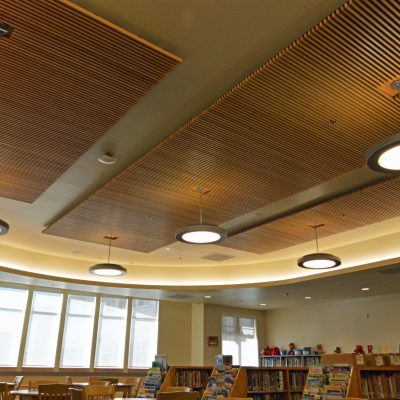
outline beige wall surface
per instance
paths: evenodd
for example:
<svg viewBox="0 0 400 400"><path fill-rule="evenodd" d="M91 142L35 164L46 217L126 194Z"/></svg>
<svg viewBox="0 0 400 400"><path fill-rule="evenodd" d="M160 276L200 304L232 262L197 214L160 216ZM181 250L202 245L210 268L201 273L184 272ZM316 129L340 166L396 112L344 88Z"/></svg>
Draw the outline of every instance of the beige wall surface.
<svg viewBox="0 0 400 400"><path fill-rule="evenodd" d="M167 354L168 364L171 365L191 365L191 340L192 318L192 304L188 303L184 303L167 301L160 301L159 310L159 323L158 346L158 354Z"/></svg>
<svg viewBox="0 0 400 400"><path fill-rule="evenodd" d="M389 351L399 351L400 337L400 295L396 294L343 301L326 303L274 310L265 311L265 326L267 345L287 348L288 343L293 342L299 347L310 346L315 347L319 342L323 345L326 352L333 352L336 346L340 346L343 352L352 352L357 344L363 345L365 351L368 344L372 344L378 353L380 345L389 344Z"/></svg>
<svg viewBox="0 0 400 400"><path fill-rule="evenodd" d="M204 305L204 365L214 365L214 354L222 354L221 343L221 319L222 315L230 315L248 317L252 317L256 319L257 334L259 346L259 348L263 347L266 343L265 338L265 320L264 322L265 315L264 311L253 310L249 309L231 307L208 304ZM208 346L208 336L218 336L218 347L212 347Z"/></svg>

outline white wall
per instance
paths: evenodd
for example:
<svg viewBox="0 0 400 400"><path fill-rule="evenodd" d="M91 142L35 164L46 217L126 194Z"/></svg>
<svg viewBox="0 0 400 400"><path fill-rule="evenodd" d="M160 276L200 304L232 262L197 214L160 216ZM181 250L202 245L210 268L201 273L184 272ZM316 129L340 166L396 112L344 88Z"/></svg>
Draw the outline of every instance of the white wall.
<svg viewBox="0 0 400 400"><path fill-rule="evenodd" d="M386 344L390 346L389 351L399 351L400 337L400 294L326 303L266 311L265 316L265 332L268 345L287 348L288 343L293 342L299 347L310 346L315 347L319 342L323 345L326 352L332 353L337 345L342 348L342 352L352 352L356 344L362 344L366 350L366 344L373 344L376 351L378 345Z"/></svg>

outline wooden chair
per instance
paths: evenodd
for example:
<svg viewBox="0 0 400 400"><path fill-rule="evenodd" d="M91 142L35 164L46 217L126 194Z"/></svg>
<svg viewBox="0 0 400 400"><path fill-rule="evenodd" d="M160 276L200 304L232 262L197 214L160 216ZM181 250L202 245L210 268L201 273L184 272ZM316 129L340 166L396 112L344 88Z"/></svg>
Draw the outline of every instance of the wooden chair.
<svg viewBox="0 0 400 400"><path fill-rule="evenodd" d="M69 386L64 384L39 384L38 387L38 400L69 400L70 395L69 392Z"/></svg>
<svg viewBox="0 0 400 400"><path fill-rule="evenodd" d="M14 383L14 390L19 390L22 383L22 381L24 377L22 376L15 376Z"/></svg>
<svg viewBox="0 0 400 400"><path fill-rule="evenodd" d="M5 382L0 382L0 400L9 400L9 395L8 384Z"/></svg>
<svg viewBox="0 0 400 400"><path fill-rule="evenodd" d="M105 381L109 382L109 384L113 385L117 385L119 381L119 379L117 378L112 378L106 377L104 378L100 378L97 380L101 381Z"/></svg>
<svg viewBox="0 0 400 400"><path fill-rule="evenodd" d="M124 390L123 393L123 397L126 398L132 398L137 397L137 395L142 378L140 377L129 377L125 379L125 383L129 385L132 385L129 390L129 392Z"/></svg>
<svg viewBox="0 0 400 400"><path fill-rule="evenodd" d="M29 382L29 390L39 389L38 388L38 386L41 385L52 385L60 383L57 381L59 380L32 380L30 381Z"/></svg>
<svg viewBox="0 0 400 400"><path fill-rule="evenodd" d="M90 381L89 384L89 386L109 386L109 382L107 381Z"/></svg>
<svg viewBox="0 0 400 400"><path fill-rule="evenodd" d="M91 385L84 388L84 390L85 400L109 400L114 398L115 392L115 387L111 385Z"/></svg>
<svg viewBox="0 0 400 400"><path fill-rule="evenodd" d="M166 392L189 392L193 391L192 388L184 386L169 386L166 388Z"/></svg>
<svg viewBox="0 0 400 400"><path fill-rule="evenodd" d="M157 400L197 400L198 398L198 393L194 391L190 392L159 392L157 395Z"/></svg>
<svg viewBox="0 0 400 400"><path fill-rule="evenodd" d="M70 398L70 400L86 400L85 398L85 394L84 389L69 388Z"/></svg>

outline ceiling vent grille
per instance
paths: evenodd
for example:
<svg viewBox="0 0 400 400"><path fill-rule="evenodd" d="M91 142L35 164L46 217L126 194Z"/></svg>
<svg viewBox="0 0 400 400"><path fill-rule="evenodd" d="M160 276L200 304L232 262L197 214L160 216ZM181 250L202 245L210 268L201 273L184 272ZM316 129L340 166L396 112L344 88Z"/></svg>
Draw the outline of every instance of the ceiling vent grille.
<svg viewBox="0 0 400 400"><path fill-rule="evenodd" d="M206 259L207 260L221 262L235 257L233 256L220 253L211 253L201 257L202 259Z"/></svg>
<svg viewBox="0 0 400 400"><path fill-rule="evenodd" d="M392 266L388 267L385 267L381 269L380 268L377 272L381 274L387 275L391 275L400 274L400 264Z"/></svg>
<svg viewBox="0 0 400 400"><path fill-rule="evenodd" d="M180 294L179 293L166 297L170 299L175 299L180 300L187 299L192 297L194 296L184 294Z"/></svg>

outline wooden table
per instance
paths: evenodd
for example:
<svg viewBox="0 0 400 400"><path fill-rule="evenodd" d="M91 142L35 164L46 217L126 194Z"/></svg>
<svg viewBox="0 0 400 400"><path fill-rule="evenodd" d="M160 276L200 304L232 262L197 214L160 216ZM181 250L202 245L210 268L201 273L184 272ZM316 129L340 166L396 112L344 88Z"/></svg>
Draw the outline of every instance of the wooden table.
<svg viewBox="0 0 400 400"><path fill-rule="evenodd" d="M37 398L39 394L37 389L21 389L19 390L12 390L11 389L10 394L16 396L20 396L20 398ZM133 384L117 383L119 384L113 386L115 386L115 390L116 392L121 391L123 391L123 389L128 389L133 386ZM89 386L89 382L83 382L79 383L75 383L68 386L76 388L82 387ZM125 400L130 400L135 399L137 398L125 398ZM114 398L120 400L124 398Z"/></svg>

